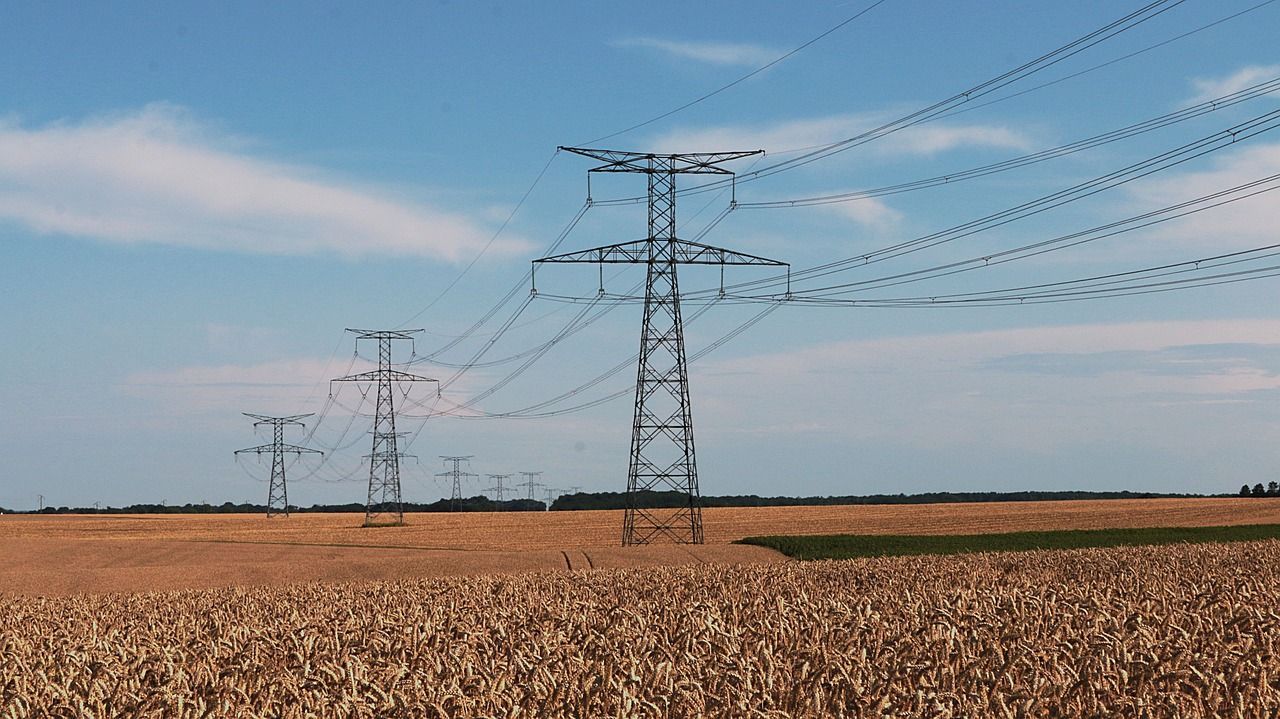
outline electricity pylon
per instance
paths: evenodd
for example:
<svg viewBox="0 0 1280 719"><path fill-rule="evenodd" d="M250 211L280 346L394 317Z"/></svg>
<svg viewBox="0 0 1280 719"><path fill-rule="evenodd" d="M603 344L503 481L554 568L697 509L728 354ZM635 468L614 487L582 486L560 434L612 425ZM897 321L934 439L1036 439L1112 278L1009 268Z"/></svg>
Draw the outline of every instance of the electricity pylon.
<svg viewBox="0 0 1280 719"><path fill-rule="evenodd" d="M401 494L399 451L397 445L399 435L396 430L392 383L421 382L438 382L437 380L392 369L392 341L397 340L413 340L413 335L424 330L419 329L386 331L351 329L346 330L356 334L356 341L373 339L378 341L379 351L378 369L334 379L330 382L371 382L377 384L377 397L373 433L368 493L364 527L385 524L403 525L403 506Z"/></svg>
<svg viewBox="0 0 1280 719"><path fill-rule="evenodd" d="M289 514L284 460L283 455L288 452L300 456L305 453L324 454L318 450L285 443L283 439L284 426L292 425L306 427L300 420L313 415L308 414L280 417L273 417L247 413L241 413L255 420L254 426L271 425L273 429L273 441L269 444L238 450L234 454L253 453L260 455L267 452L272 453L272 471L269 486L267 509L267 518L283 515L287 518Z"/></svg>
<svg viewBox="0 0 1280 719"><path fill-rule="evenodd" d="M566 490L560 488L548 487L544 487L544 497L546 510L549 511L554 501L564 494Z"/></svg>
<svg viewBox="0 0 1280 719"><path fill-rule="evenodd" d="M452 488L450 506L450 511L458 511L462 502L461 489L461 480L465 477L470 478L479 477L474 473L462 471L461 466L463 462L468 462L474 456L440 456L445 463L452 463L452 468L448 471L436 474L437 477L450 477L452 481Z"/></svg>
<svg viewBox="0 0 1280 719"><path fill-rule="evenodd" d="M486 474L487 477L495 481L495 485L484 489L485 492L496 492L496 500L500 505L504 500L504 495L506 488L503 481L513 476L510 472L504 474Z"/></svg>
<svg viewBox="0 0 1280 719"><path fill-rule="evenodd" d="M540 487L545 487L546 485L535 480L544 473L542 471L532 472L523 471L519 473L527 480L515 486L527 488L527 496L530 501L534 499L535 488Z"/></svg>
<svg viewBox="0 0 1280 719"><path fill-rule="evenodd" d="M681 264L719 265L753 265L789 267L788 263L679 239L676 235L676 176L680 174L709 174L734 176L720 164L762 153L762 151L672 154L660 154L564 147L559 148L606 163L588 172L646 174L648 181L648 235L646 239L542 258L533 263L615 263L647 265L644 306L622 540L623 546L646 544L659 539L698 544L704 542L677 268ZM674 512L641 507L638 493L656 490L683 492L688 499Z"/></svg>

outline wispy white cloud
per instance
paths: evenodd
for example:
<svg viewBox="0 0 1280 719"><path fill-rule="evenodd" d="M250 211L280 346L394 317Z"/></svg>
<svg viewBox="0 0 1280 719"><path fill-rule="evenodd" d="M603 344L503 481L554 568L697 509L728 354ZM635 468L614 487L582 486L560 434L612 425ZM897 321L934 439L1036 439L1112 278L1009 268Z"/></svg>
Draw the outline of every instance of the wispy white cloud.
<svg viewBox="0 0 1280 719"><path fill-rule="evenodd" d="M824 145L858 135L879 126L891 118L888 114L853 114L804 119L759 125L734 125L697 129L679 129L655 138L651 145L658 151L721 150L763 149L775 153ZM952 150L974 147L1025 151L1034 147L1031 139L1024 133L1002 125L961 125L941 123L929 123L890 134L867 145L865 150L890 155L929 156Z"/></svg>
<svg viewBox="0 0 1280 719"><path fill-rule="evenodd" d="M1276 228L1280 226L1280 204L1277 200L1278 191L1273 191L1172 221L1155 229L1152 236L1162 242L1173 242L1200 250L1230 250L1276 243ZM1218 156L1208 169L1187 172L1159 178L1152 178L1134 185L1129 196L1142 211L1186 201L1280 173L1280 144L1265 144L1244 148Z"/></svg>
<svg viewBox="0 0 1280 719"><path fill-rule="evenodd" d="M421 256L448 261L463 260L473 255L491 237L491 229L454 210L444 210L351 182L328 178L316 169L261 159L245 152L243 144L200 123L182 108L156 103L134 113L30 128L11 120L0 124L0 219L16 222L40 233L77 236L118 243L150 243L252 253ZM527 249L520 239L504 239L493 245L497 256Z"/></svg>
<svg viewBox="0 0 1280 719"><path fill-rule="evenodd" d="M736 66L759 67L769 63L781 56L783 52L770 48L752 44L687 41L677 41L648 37L620 39L612 43L614 47L651 49L674 58L725 66Z"/></svg>
<svg viewBox="0 0 1280 719"><path fill-rule="evenodd" d="M1056 326L826 343L792 350L718 361L695 366L695 381L708 409L722 409L702 424L710 428L754 425L731 399L742 390L744 372L767 378L771 389L767 408L769 423L817 428L846 440L904 443L930 450L948 446L997 446L1020 450L1045 450L1094 442L1131 441L1157 445L1213 441L1197 412L1266 406L1280 389L1280 320L1232 320L1228 321L1179 321ZM1240 433L1253 415L1238 415L1215 426L1216 434ZM1185 409L1175 413L1160 410L1175 404Z"/></svg>
<svg viewBox="0 0 1280 719"><path fill-rule="evenodd" d="M1211 78L1196 78L1191 81L1196 94L1189 100L1187 104L1199 103L1240 91L1257 84L1280 76L1280 65L1252 65L1243 68L1225 77Z"/></svg>
<svg viewBox="0 0 1280 719"><path fill-rule="evenodd" d="M897 227L903 218L903 214L889 206L879 198L862 198L855 201L829 204L821 206L830 212L855 222L878 233L886 233Z"/></svg>

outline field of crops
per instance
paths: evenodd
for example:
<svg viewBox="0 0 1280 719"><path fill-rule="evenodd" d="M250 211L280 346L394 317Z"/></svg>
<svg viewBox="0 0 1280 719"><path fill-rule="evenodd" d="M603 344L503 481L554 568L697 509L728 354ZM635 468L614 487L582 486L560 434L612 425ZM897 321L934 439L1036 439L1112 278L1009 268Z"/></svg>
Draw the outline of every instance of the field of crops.
<svg viewBox="0 0 1280 719"><path fill-rule="evenodd" d="M308 580L341 581L665 565L778 561L784 558L769 549L730 544L752 535L878 534L979 534L1014 531L1156 526L1194 526L1280 523L1280 499L1212 499L1115 500L879 506L715 508L704 511L707 545L695 547L664 545L624 549L618 546L622 517L618 511L409 514L406 527L361 528L361 514L303 514L269 520L262 515L3 515L0 520L0 594L61 595L85 592L122 592L278 584Z"/></svg>
<svg viewBox="0 0 1280 719"><path fill-rule="evenodd" d="M0 717L52 716L225 717L459 717L478 716L773 717L886 716L973 717L1265 717L1280 710L1280 540L1265 542L932 557L907 557L745 566L702 566L515 575L37 599L0 598Z"/></svg>
<svg viewBox="0 0 1280 719"><path fill-rule="evenodd" d="M362 514L301 514L269 520L258 515L0 515L0 539L19 538L194 540L383 546L497 551L616 546L621 539L622 511L596 511L406 514L406 527L361 528ZM717 508L703 510L707 543L727 544L747 536L811 534L966 534L1063 529L1092 529L1145 526L1194 526L1280 523L1280 499L1205 498L1201 499L1100 500L947 504Z"/></svg>

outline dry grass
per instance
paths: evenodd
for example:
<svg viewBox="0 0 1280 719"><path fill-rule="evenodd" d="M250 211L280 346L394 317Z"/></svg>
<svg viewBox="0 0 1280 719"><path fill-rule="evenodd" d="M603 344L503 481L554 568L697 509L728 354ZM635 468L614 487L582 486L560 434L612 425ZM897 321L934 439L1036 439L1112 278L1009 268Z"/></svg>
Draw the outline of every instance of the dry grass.
<svg viewBox="0 0 1280 719"><path fill-rule="evenodd" d="M472 716L779 717L1264 717L1280 712L1280 541L1253 543L730 566L708 566L428 579L412 581L45 599L0 599L0 717L50 716L223 717L468 717Z"/></svg>

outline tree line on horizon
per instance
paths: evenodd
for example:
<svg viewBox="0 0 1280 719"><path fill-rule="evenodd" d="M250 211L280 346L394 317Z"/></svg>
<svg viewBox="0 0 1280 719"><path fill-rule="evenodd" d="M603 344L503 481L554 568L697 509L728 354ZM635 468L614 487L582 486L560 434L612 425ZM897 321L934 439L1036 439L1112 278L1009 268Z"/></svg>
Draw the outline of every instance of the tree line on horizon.
<svg viewBox="0 0 1280 719"><path fill-rule="evenodd" d="M1280 497L1280 482L1272 481L1265 487L1260 482L1250 488L1248 484L1243 484L1237 496L1244 497Z"/></svg>
<svg viewBox="0 0 1280 719"><path fill-rule="evenodd" d="M710 508L727 507L881 505L1122 499L1189 498L1235 496L1175 493L1134 492L1115 491L931 492L927 493L792 497L763 497L755 495L706 496L701 498L701 506ZM429 503L404 503L405 513L521 511L564 511L622 509L628 505L625 492L581 492L559 496L549 507L541 500L517 499L498 502L482 495L461 499L455 511L450 500L444 499ZM236 503L228 501L217 505L205 503L176 505L140 503L117 507L46 507L41 510L18 511L0 508L0 514L238 514L266 513L266 505L253 503ZM677 508L687 503L687 495L679 492L636 492L636 506L642 508ZM359 503L340 504L320 504L304 507L289 505L290 513L361 513L366 507ZM1280 496L1276 482L1272 482L1270 491L1259 483L1255 488L1243 487L1239 496Z"/></svg>

